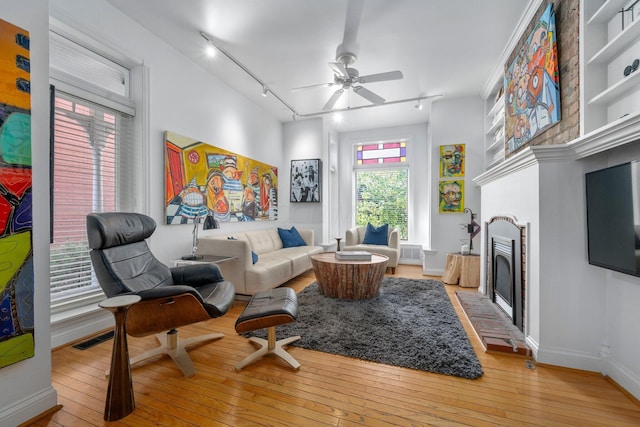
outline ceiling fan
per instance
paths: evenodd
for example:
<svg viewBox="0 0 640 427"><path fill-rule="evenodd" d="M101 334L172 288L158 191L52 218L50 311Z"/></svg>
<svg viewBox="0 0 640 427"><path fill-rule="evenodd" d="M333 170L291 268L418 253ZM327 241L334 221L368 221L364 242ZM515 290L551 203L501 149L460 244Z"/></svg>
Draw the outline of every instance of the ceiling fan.
<svg viewBox="0 0 640 427"><path fill-rule="evenodd" d="M384 103L385 99L366 88L360 84L402 79L403 75L401 71L393 71L361 76L358 70L350 66L356 63L359 46L356 39L363 6L363 0L348 0L347 11L343 41L337 48L335 62L329 62L329 66L334 74L333 82L295 88L294 90L322 87L341 86L330 97L324 106L323 111L331 110L344 92L350 89L355 93L376 105Z"/></svg>

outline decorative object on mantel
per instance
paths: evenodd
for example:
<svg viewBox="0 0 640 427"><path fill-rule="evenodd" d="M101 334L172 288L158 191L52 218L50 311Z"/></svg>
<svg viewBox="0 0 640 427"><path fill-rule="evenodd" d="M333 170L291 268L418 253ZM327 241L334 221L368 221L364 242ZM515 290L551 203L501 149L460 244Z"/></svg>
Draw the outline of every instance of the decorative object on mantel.
<svg viewBox="0 0 640 427"><path fill-rule="evenodd" d="M278 219L277 198L278 168L190 138L166 131L165 136L165 187L165 208L167 224L178 224L193 223L195 218L203 218L211 213L217 222L240 222Z"/></svg>
<svg viewBox="0 0 640 427"><path fill-rule="evenodd" d="M473 249L473 239L480 231L480 226L475 220L477 215L473 213L470 208L465 208L463 212L467 213L467 211L470 215L470 222L466 226L467 233L469 233L469 241L467 254L471 253ZM465 250L460 250L464 254Z"/></svg>
<svg viewBox="0 0 640 427"><path fill-rule="evenodd" d="M320 177L321 167L321 163L320 159L309 159L305 160L291 160L290 197L290 202L294 203L317 202L321 202L321 181Z"/></svg>
<svg viewBox="0 0 640 427"><path fill-rule="evenodd" d="M32 209L31 105L30 88L30 39L29 32L10 23L0 19L0 65L0 139L2 143L3 166L0 170L3 206L0 210L2 253L3 264L0 285L3 297L0 301L0 368L13 364L34 356L34 261L32 237L33 226Z"/></svg>
<svg viewBox="0 0 640 427"><path fill-rule="evenodd" d="M521 40L518 50L511 62L505 69L505 135L506 145L505 149L507 155L526 145L536 136L551 126L560 121L560 101L559 72L556 39L555 16L553 3L549 3L539 20L535 25L533 31Z"/></svg>
<svg viewBox="0 0 640 427"><path fill-rule="evenodd" d="M448 180L439 182L439 213L462 213L464 210L464 180Z"/></svg>
<svg viewBox="0 0 640 427"><path fill-rule="evenodd" d="M440 178L457 177L464 177L465 173L465 144L453 144L449 145L440 145Z"/></svg>

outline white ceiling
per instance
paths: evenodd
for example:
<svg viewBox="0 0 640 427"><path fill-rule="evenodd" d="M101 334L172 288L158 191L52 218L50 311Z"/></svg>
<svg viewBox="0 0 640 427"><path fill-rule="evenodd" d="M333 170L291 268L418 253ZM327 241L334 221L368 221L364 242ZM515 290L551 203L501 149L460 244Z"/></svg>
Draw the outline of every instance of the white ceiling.
<svg viewBox="0 0 640 427"><path fill-rule="evenodd" d="M327 63L335 61L336 49L343 39L348 0L106 0L127 15L284 122L291 121L293 114L272 96L262 97L262 87L223 55L208 59L203 53L207 43L200 35L201 31L215 38L220 45L263 81L301 115L320 112L337 86L291 91L296 87L332 82L333 74ZM363 75L399 70L405 75L403 80L367 83L363 86L390 101L444 93L446 99L480 94L501 56L530 0L365 0L357 36L359 47L358 58L353 66ZM429 108L416 110L412 102L349 111L342 114L343 120L337 130L346 131L420 123L428 120ZM343 95L335 108L356 107L370 103L349 90L348 95Z"/></svg>

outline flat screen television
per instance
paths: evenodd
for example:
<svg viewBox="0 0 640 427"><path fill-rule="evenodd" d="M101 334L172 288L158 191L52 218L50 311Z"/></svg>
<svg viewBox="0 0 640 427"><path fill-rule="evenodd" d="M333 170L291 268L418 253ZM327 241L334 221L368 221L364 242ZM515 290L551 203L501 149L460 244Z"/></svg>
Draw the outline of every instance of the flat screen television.
<svg viewBox="0 0 640 427"><path fill-rule="evenodd" d="M585 175L588 242L588 262L593 265L636 276L640 276L640 161L634 161L591 172Z"/></svg>

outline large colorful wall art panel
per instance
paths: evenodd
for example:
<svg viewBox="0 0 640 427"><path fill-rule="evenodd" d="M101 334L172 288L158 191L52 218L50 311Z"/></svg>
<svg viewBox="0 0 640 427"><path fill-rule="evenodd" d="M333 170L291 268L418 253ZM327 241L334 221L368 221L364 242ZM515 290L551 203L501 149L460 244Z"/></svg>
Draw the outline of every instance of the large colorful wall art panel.
<svg viewBox="0 0 640 427"><path fill-rule="evenodd" d="M242 156L226 150L167 131L165 135L165 158L166 184L165 207L167 224L179 224L192 223L196 217L201 219L212 213L216 220L224 222L277 220L278 208L278 171L276 167Z"/></svg>
<svg viewBox="0 0 640 427"><path fill-rule="evenodd" d="M533 30L525 39L522 46L511 63L505 69L505 128L506 154L510 153L525 145L536 136L560 120L560 96L558 62L556 39L554 4L550 3L546 8Z"/></svg>
<svg viewBox="0 0 640 427"><path fill-rule="evenodd" d="M34 325L33 300L34 280L32 238L32 191L30 76L29 32L0 19L0 368L34 356Z"/></svg>

